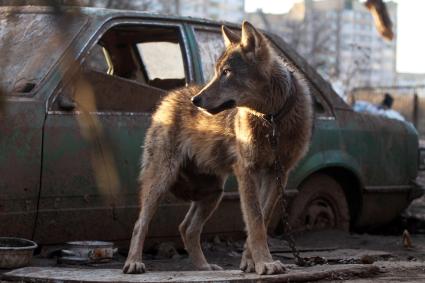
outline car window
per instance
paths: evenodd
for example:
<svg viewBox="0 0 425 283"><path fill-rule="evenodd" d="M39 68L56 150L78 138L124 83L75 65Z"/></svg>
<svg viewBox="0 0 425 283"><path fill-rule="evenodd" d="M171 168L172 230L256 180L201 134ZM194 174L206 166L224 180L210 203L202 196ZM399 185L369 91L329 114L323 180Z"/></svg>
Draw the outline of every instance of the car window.
<svg viewBox="0 0 425 283"><path fill-rule="evenodd" d="M181 49L179 43L165 42L146 42L146 43L137 43L137 49L146 70L147 76L150 81L157 79L184 79L185 75L184 70L184 66Z"/></svg>
<svg viewBox="0 0 425 283"><path fill-rule="evenodd" d="M203 77L205 82L209 81L214 75L214 67L217 60L221 54L224 50L224 42L221 33L218 31L214 31L199 29L195 29L195 34L198 47L201 58L201 62Z"/></svg>
<svg viewBox="0 0 425 283"><path fill-rule="evenodd" d="M88 52L84 55L82 68L85 81L90 84L97 112L153 112L160 99L165 95L166 91L185 86L189 80L187 68L188 65L184 50L183 36L179 26L141 25L116 25L106 31ZM65 87L68 91L61 94L57 102L53 107L60 110L65 109L70 105L67 101L73 100L79 91L71 91L73 87ZM77 106L71 110L78 110Z"/></svg>
<svg viewBox="0 0 425 283"><path fill-rule="evenodd" d="M185 86L187 81L186 74L187 74L184 53L184 46L182 41L179 27L140 25L120 25L112 28L103 35L97 44L90 51L84 64L84 68L90 70L130 80L136 83L143 84L164 90L169 90L180 87Z"/></svg>

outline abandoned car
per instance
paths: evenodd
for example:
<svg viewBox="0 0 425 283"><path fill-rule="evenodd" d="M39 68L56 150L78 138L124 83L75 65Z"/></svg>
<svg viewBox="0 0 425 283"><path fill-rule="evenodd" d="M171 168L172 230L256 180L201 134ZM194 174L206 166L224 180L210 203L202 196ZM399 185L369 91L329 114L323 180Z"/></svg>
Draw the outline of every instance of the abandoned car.
<svg viewBox="0 0 425 283"><path fill-rule="evenodd" d="M2 7L0 11L1 56L0 83L4 104L0 111L0 236L21 236L45 244L81 239L128 241L138 212L138 187L139 159L145 133L150 123L150 115L160 99L171 89L208 81L214 71L214 63L224 47L220 29L221 23L198 19L156 15L148 13L87 8L65 8L59 12L47 7ZM422 194L422 188L415 183L418 169L418 136L414 127L409 123L354 112L333 90L327 82L278 36L267 34L280 55L305 76L313 95L315 114L314 132L309 152L290 175L287 191L291 224L295 230L334 228L347 230L374 227L387 223L397 216L416 197ZM229 178L224 198L219 208L205 227L204 234L243 235L244 231L235 179ZM179 238L178 227L189 205L168 194L151 224L149 239ZM281 211L279 206L270 227L271 233L280 230ZM237 32L241 26L225 23ZM81 88L81 76L88 85Z"/></svg>

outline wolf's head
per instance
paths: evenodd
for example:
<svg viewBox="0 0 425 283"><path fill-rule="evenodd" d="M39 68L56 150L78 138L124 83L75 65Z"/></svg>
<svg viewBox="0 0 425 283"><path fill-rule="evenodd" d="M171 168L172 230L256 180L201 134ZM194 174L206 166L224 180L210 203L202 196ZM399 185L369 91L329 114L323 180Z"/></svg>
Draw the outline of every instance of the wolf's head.
<svg viewBox="0 0 425 283"><path fill-rule="evenodd" d="M249 23L244 21L242 25L242 31L240 36L225 26L222 26L222 33L225 43L226 49L217 61L215 68L215 75L207 85L195 96L192 99L193 104L213 114L235 107L252 107L264 100L264 87L269 83L273 53L272 47L263 34L258 31Z"/></svg>

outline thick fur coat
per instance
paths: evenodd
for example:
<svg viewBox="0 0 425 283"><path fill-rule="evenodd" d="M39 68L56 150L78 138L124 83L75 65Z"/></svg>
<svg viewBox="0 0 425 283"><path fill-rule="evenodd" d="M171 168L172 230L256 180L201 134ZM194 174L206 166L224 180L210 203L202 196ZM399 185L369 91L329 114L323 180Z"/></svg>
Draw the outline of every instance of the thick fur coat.
<svg viewBox="0 0 425 283"><path fill-rule="evenodd" d="M191 201L191 206L184 220L179 227L184 244L196 268L206 270L222 269L216 265L208 263L201 249L200 236L203 226L221 201L224 183L229 174L234 173L237 178L243 215L248 235L241 263L241 270L263 274L283 273L285 269L280 261L273 261L267 245L267 226L280 195L280 191L275 182L274 160L278 157L283 167L283 180L285 184L288 173L307 151L311 135L312 123L312 112L309 91L300 75L292 71L276 53L270 42L249 23L243 22L241 36L223 26L223 35L227 48L216 64L215 76L205 87L193 86L174 91L165 97L154 114L146 137L140 178L141 198L141 212L134 229L128 258L123 269L125 273L140 273L146 271L142 259L142 251L149 223L164 192L171 191L180 197ZM275 119L277 142L276 152L271 146L270 139L272 131L271 116Z"/></svg>

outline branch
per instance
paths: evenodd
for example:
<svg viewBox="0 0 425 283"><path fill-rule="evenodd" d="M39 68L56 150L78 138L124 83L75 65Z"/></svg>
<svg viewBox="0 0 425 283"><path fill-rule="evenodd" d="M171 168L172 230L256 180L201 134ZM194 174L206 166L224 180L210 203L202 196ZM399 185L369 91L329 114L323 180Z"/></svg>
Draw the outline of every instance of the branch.
<svg viewBox="0 0 425 283"><path fill-rule="evenodd" d="M389 16L388 10L385 3L381 0L366 0L365 5L369 10L373 17L375 24L375 26L377 30L385 39L392 40L394 36L392 29L392 24L391 20Z"/></svg>

